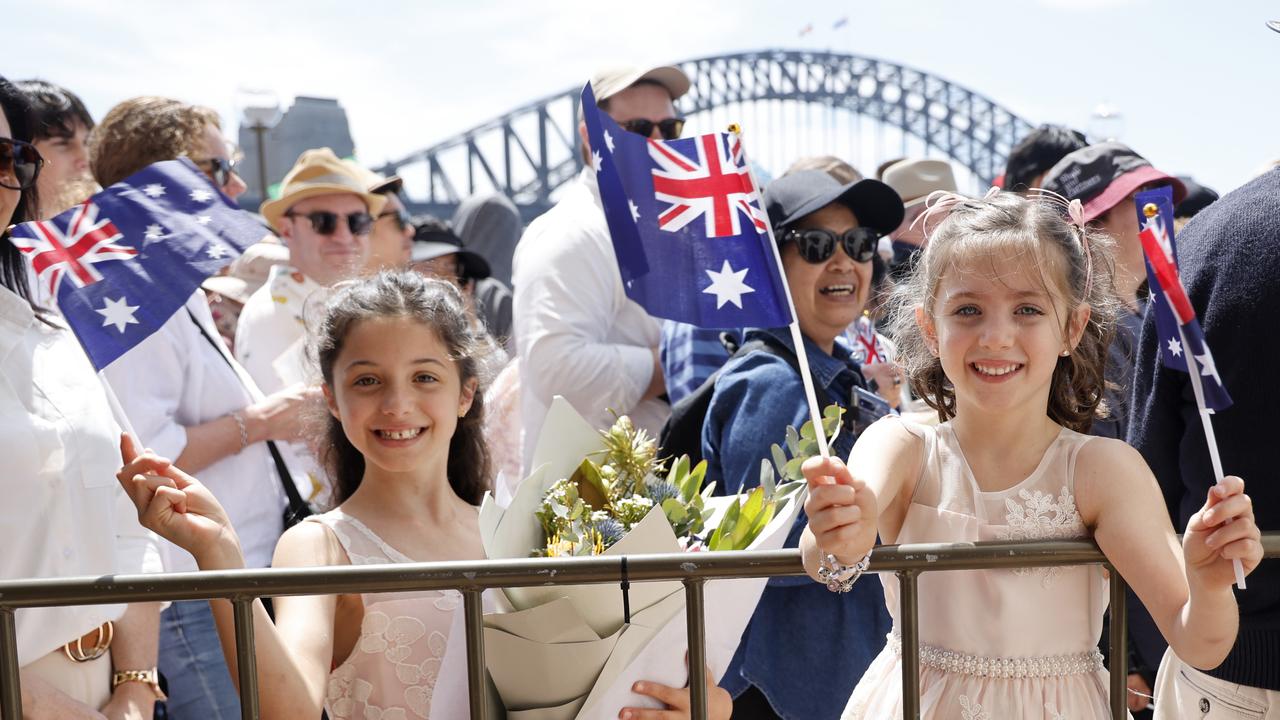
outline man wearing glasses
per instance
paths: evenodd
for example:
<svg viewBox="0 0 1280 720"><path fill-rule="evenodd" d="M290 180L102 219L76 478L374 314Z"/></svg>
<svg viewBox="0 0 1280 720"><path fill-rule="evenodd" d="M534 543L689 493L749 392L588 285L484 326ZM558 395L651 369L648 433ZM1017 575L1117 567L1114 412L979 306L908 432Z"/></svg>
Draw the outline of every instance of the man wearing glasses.
<svg viewBox="0 0 1280 720"><path fill-rule="evenodd" d="M370 250L365 272L372 275L384 270L400 270L409 266L411 245L414 237L414 228L409 213L400 198L400 193L403 187L403 179L397 176L386 177L365 168L352 160L344 160L361 178L367 190L386 199L384 207L375 217L375 221L370 232Z"/></svg>
<svg viewBox="0 0 1280 720"><path fill-rule="evenodd" d="M534 221L516 247L513 272L515 337L521 364L521 403L525 471L552 397L562 394L593 426L606 427L612 420L611 412L629 415L636 425L656 435L670 411L658 358L660 323L626 297L596 185L595 174L588 164L551 210ZM679 137L684 121L676 113L673 102L688 91L691 81L678 67L625 68L600 72L590 80L599 106L625 129L656 139ZM585 123L578 125L585 158L590 158Z"/></svg>
<svg viewBox="0 0 1280 720"><path fill-rule="evenodd" d="M282 182L280 198L264 202L259 210L289 248L290 264L273 267L267 283L251 296L241 312L235 340L235 355L265 394L269 394L304 381L305 330L303 315L305 304L316 291L362 274L370 256L370 233L377 216L387 204L386 196L370 192L359 174L327 148L305 150Z"/></svg>

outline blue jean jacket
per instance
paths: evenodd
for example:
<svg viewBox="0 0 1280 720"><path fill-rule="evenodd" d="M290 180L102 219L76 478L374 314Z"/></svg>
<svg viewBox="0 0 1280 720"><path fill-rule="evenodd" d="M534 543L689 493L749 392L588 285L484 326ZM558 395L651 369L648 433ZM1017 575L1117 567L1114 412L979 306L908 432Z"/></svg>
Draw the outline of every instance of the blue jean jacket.
<svg viewBox="0 0 1280 720"><path fill-rule="evenodd" d="M860 677L883 647L891 625L880 582L871 576L860 581L849 594L834 594L808 577L771 578L721 685L735 697L754 684L768 699L777 713L788 720L837 720ZM759 351L731 360L718 377L703 429L702 448L708 464L706 480L717 482L717 493L734 494L758 485L761 459L770 457L770 444L784 444L786 426L800 427L809 417L801 377L781 356ZM832 357L806 338L806 349L815 385L831 401L847 407L853 387L865 384L848 351L837 344ZM789 329L747 330L746 341L765 333L793 349ZM846 459L856 439L843 430L832 448L833 454ZM796 547L808 519L802 511L788 537L785 547Z"/></svg>

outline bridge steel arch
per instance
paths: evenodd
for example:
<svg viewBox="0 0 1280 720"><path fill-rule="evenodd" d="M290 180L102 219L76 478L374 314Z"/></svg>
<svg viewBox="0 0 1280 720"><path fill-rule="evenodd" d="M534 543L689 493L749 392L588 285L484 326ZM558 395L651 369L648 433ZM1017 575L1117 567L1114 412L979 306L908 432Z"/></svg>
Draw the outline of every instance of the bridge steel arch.
<svg viewBox="0 0 1280 720"><path fill-rule="evenodd" d="M947 80L901 64L857 55L816 51L766 50L692 59L677 64L690 75L694 86L678 104L683 115L694 115L731 104L780 100L824 106L853 113L902 131L952 159L982 181L988 183L1002 172L1012 146L1033 128L1028 122L985 96ZM527 221L550 207L552 191L575 175L582 165L576 122L580 88L571 88L517 108L448 139L378 168L380 172L411 177L411 172L427 171L426 198L410 197L411 207L448 218L464 196L493 189L506 193L517 205Z"/></svg>

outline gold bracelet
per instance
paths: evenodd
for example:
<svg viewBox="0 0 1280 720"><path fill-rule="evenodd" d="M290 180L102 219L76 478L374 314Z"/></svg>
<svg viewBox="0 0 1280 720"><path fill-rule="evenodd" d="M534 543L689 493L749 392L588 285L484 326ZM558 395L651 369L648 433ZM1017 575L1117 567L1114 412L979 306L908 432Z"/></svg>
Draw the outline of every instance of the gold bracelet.
<svg viewBox="0 0 1280 720"><path fill-rule="evenodd" d="M240 411L233 411L229 415L235 422L238 427L241 445L240 447L241 451L249 445L249 439L247 427L245 419Z"/></svg>
<svg viewBox="0 0 1280 720"><path fill-rule="evenodd" d="M129 682L138 682L148 686L155 695L157 700L167 700L159 685L159 677L156 667L145 670L132 670L114 671L112 678L112 690L120 685Z"/></svg>

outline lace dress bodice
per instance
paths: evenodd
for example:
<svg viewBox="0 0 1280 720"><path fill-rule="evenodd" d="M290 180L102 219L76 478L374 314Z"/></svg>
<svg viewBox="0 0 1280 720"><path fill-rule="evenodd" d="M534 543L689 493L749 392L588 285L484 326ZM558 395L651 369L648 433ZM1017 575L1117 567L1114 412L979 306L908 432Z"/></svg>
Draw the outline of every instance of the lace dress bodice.
<svg viewBox="0 0 1280 720"><path fill-rule="evenodd" d="M973 720L993 718L1109 718L1106 675L1097 645L1108 600L1108 585L1100 566L1085 566L928 572L919 575L918 603L922 717ZM905 428L923 440L924 460L896 544L1085 538L1089 535L1076 506L1074 477L1077 454L1093 438L1063 428L1030 475L1006 491L981 491L950 425L924 426L902 421ZM894 627L883 652L855 689L844 718L900 717L901 690L899 584L895 574L880 575Z"/></svg>
<svg viewBox="0 0 1280 720"><path fill-rule="evenodd" d="M428 717L433 692L444 655L455 609L461 607L461 595L456 590L362 594L364 611L359 639L344 662L331 671L328 681L325 705L331 720L409 720ZM333 530L353 565L408 563L412 560L386 543L360 520L336 509L325 514L308 517L306 521L319 522Z"/></svg>

